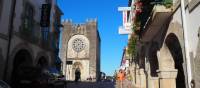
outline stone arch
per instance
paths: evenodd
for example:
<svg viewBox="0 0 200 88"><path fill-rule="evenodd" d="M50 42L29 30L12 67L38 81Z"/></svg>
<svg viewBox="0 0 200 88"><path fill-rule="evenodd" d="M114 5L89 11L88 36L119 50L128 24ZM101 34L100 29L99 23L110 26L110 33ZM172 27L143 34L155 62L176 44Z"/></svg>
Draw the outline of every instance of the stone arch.
<svg viewBox="0 0 200 88"><path fill-rule="evenodd" d="M18 51L24 49L25 51L26 49L28 53L29 52L31 55L32 61L33 63L34 56L34 52L30 45L27 43L20 43L18 44L13 48L11 53L10 54L11 61L9 61L11 65L12 63L10 62L13 62L15 56Z"/></svg>
<svg viewBox="0 0 200 88"><path fill-rule="evenodd" d="M176 37L179 42L180 45L182 49L182 52L186 52L184 50L184 40L183 29L181 24L177 22L172 22L172 24L171 22L167 31L167 34L166 34L164 42L166 41L166 39L168 36L169 35L173 33ZM183 56L185 59L185 56L183 53L184 56Z"/></svg>
<svg viewBox="0 0 200 88"><path fill-rule="evenodd" d="M83 67L81 63L82 62L76 62L73 64L73 68L78 68L78 66L81 70Z"/></svg>
<svg viewBox="0 0 200 88"><path fill-rule="evenodd" d="M15 55L14 57L13 66L11 77L11 86L16 87L16 88L20 87L19 82L20 80L27 79L31 79L32 76L28 74L32 73L31 70L31 69L33 66L33 58L30 57L32 57L30 52L28 50L24 49L20 49Z"/></svg>
<svg viewBox="0 0 200 88"><path fill-rule="evenodd" d="M174 35L174 37L176 37L177 42L179 42L181 48L181 52L185 52L184 49L184 41L182 25L179 23L175 21L176 22L171 22L169 25L166 35L164 37L164 41L162 42L161 43L159 47L162 47L159 49L161 50L157 52L157 56L159 57L158 61L159 63L162 62L163 57L162 59L162 57L169 56L168 59L168 60L170 64L172 69L174 67L174 63L173 56L171 54L169 49L166 44L167 38L169 39L169 35ZM185 60L185 54L183 54L183 60ZM160 64L159 65L159 67L161 67ZM166 56L165 54L166 52Z"/></svg>
<svg viewBox="0 0 200 88"><path fill-rule="evenodd" d="M80 72L83 73L83 66L81 62L74 62L72 67L72 77L75 79L75 71L76 69L80 69ZM81 74L82 75L82 74ZM81 76L82 77L82 76Z"/></svg>
<svg viewBox="0 0 200 88"><path fill-rule="evenodd" d="M179 70L178 71L178 73L176 79L176 87L179 88L186 88L185 82L185 78L183 66L184 61L183 56L182 48L179 41L177 37L174 33L169 33L171 34L168 34L165 40L165 43L169 50L171 55L173 58L175 69Z"/></svg>
<svg viewBox="0 0 200 88"><path fill-rule="evenodd" d="M163 87L166 85L168 85L166 81L169 80L173 87L174 88L185 88L186 85L185 84L186 82L185 77L186 79L185 74L186 74L184 70L185 68L185 66L183 65L185 61L184 49L183 32L182 25L177 22L171 22L168 28L166 35L164 36L164 40L161 44L160 49L157 53L159 65L159 71L158 69L160 81L160 86ZM179 54L176 54L177 53ZM179 58L180 57L182 58Z"/></svg>
<svg viewBox="0 0 200 88"><path fill-rule="evenodd" d="M48 67L50 64L49 58L47 54L43 51L39 52L38 51L36 59L34 64L36 64L34 65L42 68Z"/></svg>
<svg viewBox="0 0 200 88"><path fill-rule="evenodd" d="M30 53L31 58L31 62L33 62L34 57L34 53L32 49L28 43L20 43L16 45L11 51L9 57L7 68L7 72L6 73L8 74L6 78L6 80L10 81L11 80L11 76L12 72L14 66L13 65L15 57L15 55L19 52L17 51L24 50L25 50Z"/></svg>
<svg viewBox="0 0 200 88"><path fill-rule="evenodd" d="M159 59L158 58L159 66L159 70L169 70L174 69L174 63L173 58L167 46L165 45L167 44L163 44L163 45L159 52L157 52L157 55Z"/></svg>

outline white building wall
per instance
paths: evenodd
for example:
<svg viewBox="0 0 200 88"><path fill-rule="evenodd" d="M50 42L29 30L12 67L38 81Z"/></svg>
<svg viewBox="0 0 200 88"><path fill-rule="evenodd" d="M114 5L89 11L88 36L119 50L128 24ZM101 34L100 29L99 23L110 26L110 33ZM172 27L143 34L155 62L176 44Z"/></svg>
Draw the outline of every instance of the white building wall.
<svg viewBox="0 0 200 88"><path fill-rule="evenodd" d="M193 52L194 58L196 55L198 40L198 31L200 27L200 5L198 5L190 14L188 9L186 10L186 14L187 18L186 18L188 26L187 25L188 29L188 33L187 31L188 34L188 38L189 36L188 40L190 48L190 52Z"/></svg>
<svg viewBox="0 0 200 88"><path fill-rule="evenodd" d="M191 12L190 13L188 7L186 10L186 16L187 28L188 26L187 31L188 39L189 47L188 45L189 52L193 52L194 56L196 56L197 47L198 41L198 31L200 27L200 23L199 19L200 21L200 15L199 17L200 11L200 7L199 5ZM181 9L179 7L178 10L174 13L173 17L173 21L171 22L177 22L182 25Z"/></svg>
<svg viewBox="0 0 200 88"><path fill-rule="evenodd" d="M182 25L182 21L181 12L181 8L178 8L176 12L174 13L173 17L172 22L177 22Z"/></svg>
<svg viewBox="0 0 200 88"><path fill-rule="evenodd" d="M200 15L199 17L200 11L200 6L198 5L193 11L189 12L189 8L187 6L186 11L186 20L187 28L185 33L187 33L188 45L187 50L188 48L189 53L192 52L194 56L192 57L196 57L198 42L199 42L198 39L199 41L198 36L198 32L200 28ZM171 22L177 22L182 25L182 18L180 6L176 12L175 12L173 16L173 21ZM187 59L191 59L193 58L189 58ZM183 30L182 28L181 30ZM188 85L190 85L189 83Z"/></svg>

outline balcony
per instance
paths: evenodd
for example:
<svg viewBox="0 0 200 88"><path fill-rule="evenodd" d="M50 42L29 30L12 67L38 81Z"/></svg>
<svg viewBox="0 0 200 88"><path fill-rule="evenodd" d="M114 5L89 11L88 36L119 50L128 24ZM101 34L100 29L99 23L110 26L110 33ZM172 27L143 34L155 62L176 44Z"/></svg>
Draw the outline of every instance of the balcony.
<svg viewBox="0 0 200 88"><path fill-rule="evenodd" d="M142 33L142 41L146 42L152 40L154 37L159 31L164 29L164 27L163 29L164 25L168 24L169 21L171 17L172 13L172 9L167 7L163 5L154 5L154 7L153 7L151 15L149 16L143 28L145 30Z"/></svg>

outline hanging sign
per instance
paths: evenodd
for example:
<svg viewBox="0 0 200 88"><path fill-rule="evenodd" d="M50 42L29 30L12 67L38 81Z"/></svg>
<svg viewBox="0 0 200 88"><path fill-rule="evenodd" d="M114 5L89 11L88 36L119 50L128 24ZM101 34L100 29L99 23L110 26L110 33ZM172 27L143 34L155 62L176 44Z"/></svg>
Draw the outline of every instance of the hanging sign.
<svg viewBox="0 0 200 88"><path fill-rule="evenodd" d="M49 27L50 23L50 17L51 5L49 4L42 4L41 18L40 22L40 26L43 27Z"/></svg>

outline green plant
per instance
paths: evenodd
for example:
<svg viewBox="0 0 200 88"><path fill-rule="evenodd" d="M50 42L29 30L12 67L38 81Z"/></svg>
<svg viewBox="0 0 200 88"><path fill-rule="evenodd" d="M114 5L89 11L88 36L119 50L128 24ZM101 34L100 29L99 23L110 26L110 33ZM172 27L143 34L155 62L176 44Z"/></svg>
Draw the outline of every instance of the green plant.
<svg viewBox="0 0 200 88"><path fill-rule="evenodd" d="M134 24L133 23L132 31L133 31L137 30L137 26Z"/></svg>
<svg viewBox="0 0 200 88"><path fill-rule="evenodd" d="M132 35L130 39L129 38L128 49L128 54L132 56L134 56L136 54L136 50L137 38L136 36Z"/></svg>
<svg viewBox="0 0 200 88"><path fill-rule="evenodd" d="M166 8L170 8L173 4L172 0L164 0L163 4L164 4Z"/></svg>

